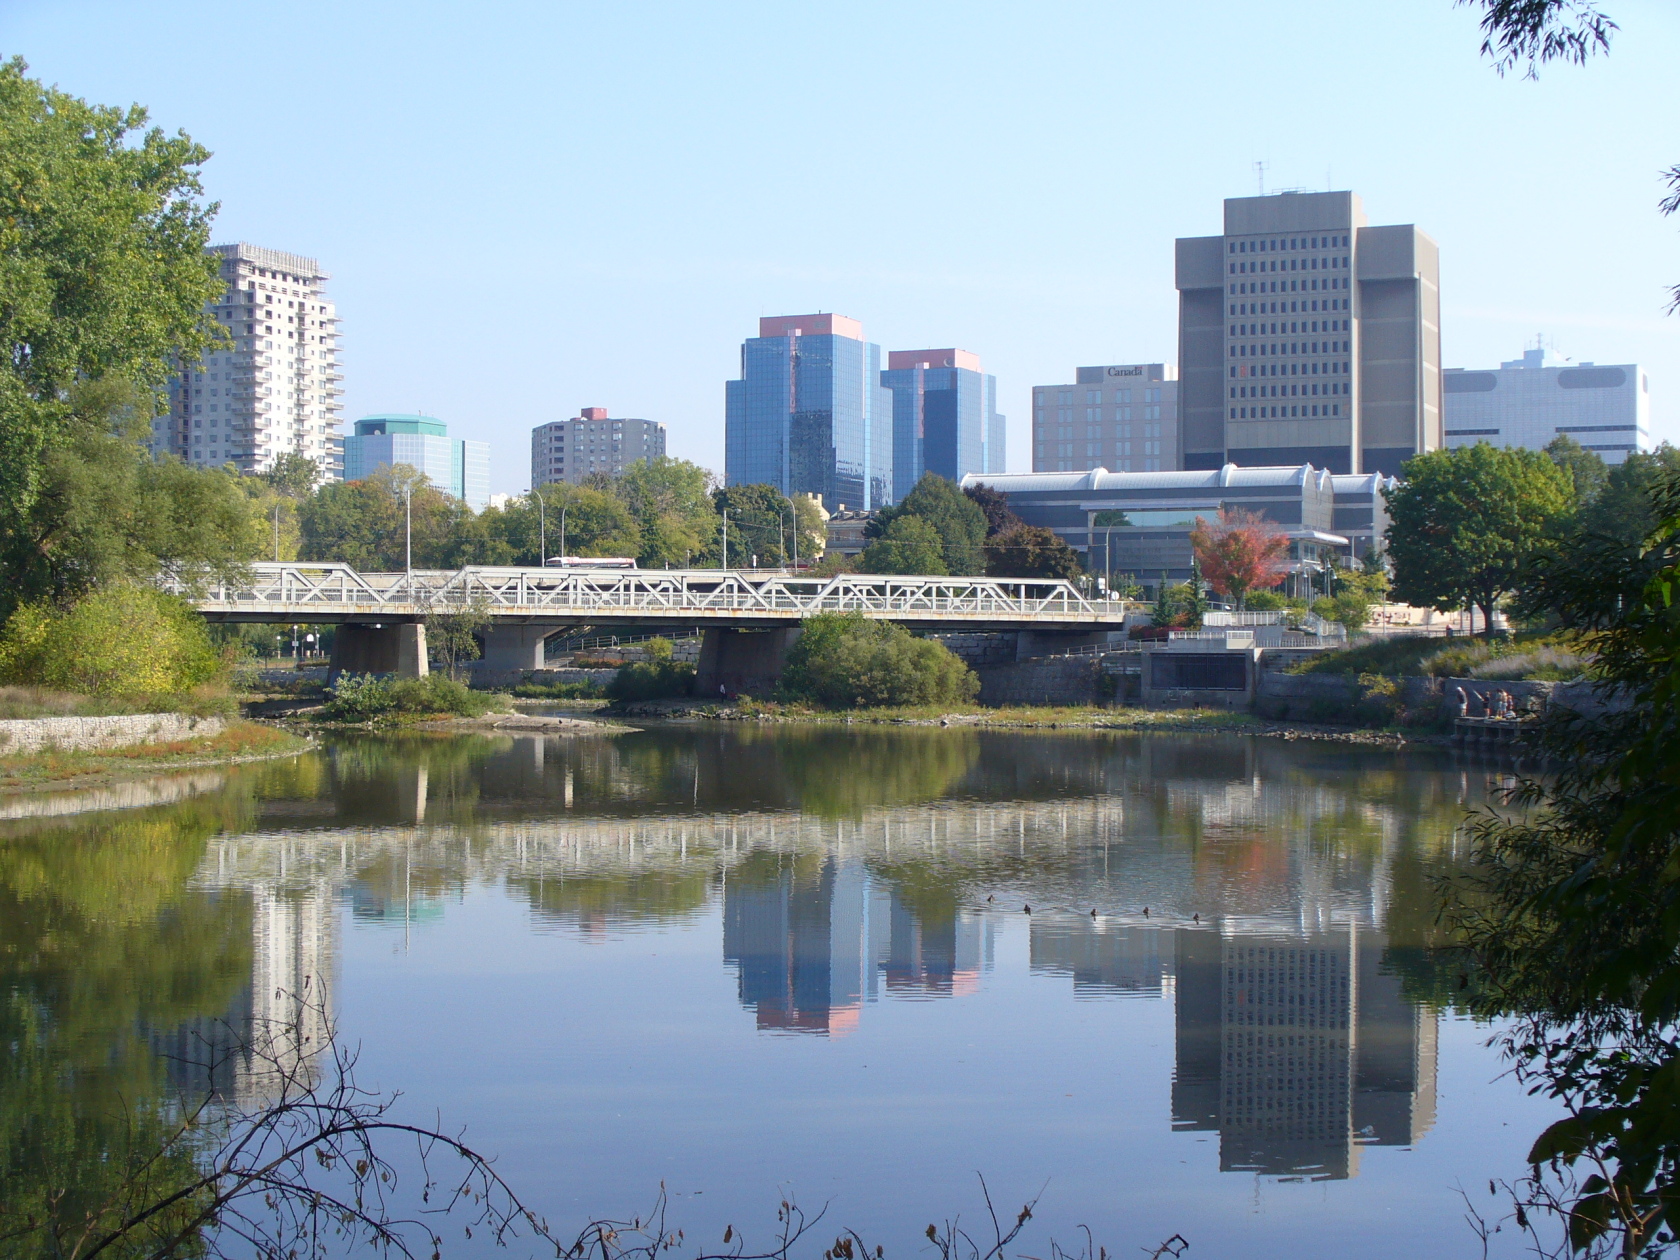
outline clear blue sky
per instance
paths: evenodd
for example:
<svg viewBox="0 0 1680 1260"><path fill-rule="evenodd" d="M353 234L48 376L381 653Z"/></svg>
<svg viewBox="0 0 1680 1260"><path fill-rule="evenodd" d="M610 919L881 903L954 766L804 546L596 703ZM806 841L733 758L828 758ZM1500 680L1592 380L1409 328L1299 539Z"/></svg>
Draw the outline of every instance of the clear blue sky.
<svg viewBox="0 0 1680 1260"><path fill-rule="evenodd" d="M0 0L0 53L23 55L38 75L94 102L146 104L162 126L186 130L214 151L205 180L222 207L216 235L319 257L344 318L345 416L419 408L492 445L493 490L527 487L530 426L592 405L668 423L671 452L722 471L723 389L760 314L842 311L887 349L958 345L980 354L1010 419L1010 468L1027 469L1029 387L1069 380L1076 364L1174 359L1173 237L1219 232L1221 198L1252 193L1261 160L1269 187L1354 188L1374 222L1415 222L1441 243L1446 366L1490 367L1541 334L1567 357L1644 364L1652 378L1654 434L1680 442L1680 319L1663 316L1666 284L1680 282L1680 223L1659 218L1660 170L1680 160L1673 64L1680 41L1680 9L1650 0L1604 0L1623 30L1609 59L1502 81L1479 56L1475 15L1444 0L1137 3L495 3L101 3L88 0Z"/></svg>

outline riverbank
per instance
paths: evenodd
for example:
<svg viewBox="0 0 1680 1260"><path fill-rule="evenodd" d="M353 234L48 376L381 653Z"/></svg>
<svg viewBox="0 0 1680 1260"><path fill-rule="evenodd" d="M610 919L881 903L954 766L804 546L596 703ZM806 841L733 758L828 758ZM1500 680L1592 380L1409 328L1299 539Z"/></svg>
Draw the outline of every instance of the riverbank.
<svg viewBox="0 0 1680 1260"><path fill-rule="evenodd" d="M314 740L274 726L237 719L210 737L134 744L116 748L82 751L51 750L0 758L0 794L44 790L103 786L125 780L190 769L240 764L295 755L313 746Z"/></svg>
<svg viewBox="0 0 1680 1260"><path fill-rule="evenodd" d="M1356 727L1349 725L1272 720L1244 712L1204 709L1165 710L1084 706L1019 706L992 708L895 708L842 711L825 711L746 700L728 704L682 700L636 702L600 712L639 721L728 721L857 726L873 725L989 728L993 729L1194 732L1244 734L1291 740L1311 740L1392 747L1450 747L1451 735L1425 729Z"/></svg>

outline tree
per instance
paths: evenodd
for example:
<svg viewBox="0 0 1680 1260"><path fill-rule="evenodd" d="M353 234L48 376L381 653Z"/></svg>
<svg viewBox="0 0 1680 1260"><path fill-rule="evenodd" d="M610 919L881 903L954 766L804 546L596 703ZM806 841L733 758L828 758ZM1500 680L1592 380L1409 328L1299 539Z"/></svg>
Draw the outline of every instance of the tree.
<svg viewBox="0 0 1680 1260"><path fill-rule="evenodd" d="M866 573L943 576L948 572L943 559L944 541L928 521L918 516L901 516L891 522L885 533L868 544L857 560L857 571Z"/></svg>
<svg viewBox="0 0 1680 1260"><path fill-rule="evenodd" d="M278 456L267 471L258 474L258 478L273 487L275 491L292 499L300 499L310 496L320 479L320 467L316 461L295 451L287 451Z"/></svg>
<svg viewBox="0 0 1680 1260"><path fill-rule="evenodd" d="M793 531L797 520L799 557L802 563L820 556L826 542L825 530L815 503L806 496L785 496L774 486L764 483L724 487L713 494L715 509L713 547L721 546L722 514L728 512L729 567L746 567L756 555L759 566L780 567L791 561L794 542Z"/></svg>
<svg viewBox="0 0 1680 1260"><path fill-rule="evenodd" d="M1222 508L1213 524L1199 515L1190 537L1196 560L1210 585L1221 595L1235 599L1241 609L1249 591L1274 587L1288 572L1288 539L1281 529L1255 512L1240 508Z"/></svg>
<svg viewBox="0 0 1680 1260"><path fill-rule="evenodd" d="M867 620L861 613L820 615L806 620L800 637L788 654L781 687L782 694L834 708L937 704L970 701L978 692L979 680L963 662L940 643L918 638L893 623Z"/></svg>
<svg viewBox="0 0 1680 1260"><path fill-rule="evenodd" d="M987 517L978 504L966 495L950 480L928 471L897 505L881 509L866 528L866 538L884 537L893 521L905 516L919 516L935 529L941 540L944 571L956 575L979 574L984 568L983 542L987 534Z"/></svg>
<svg viewBox="0 0 1680 1260"><path fill-rule="evenodd" d="M1001 533L988 537L984 547L987 576L1075 580L1084 572L1077 552L1050 529L1020 523Z"/></svg>
<svg viewBox="0 0 1680 1260"><path fill-rule="evenodd" d="M465 504L441 491L406 465L379 468L367 478L351 483L328 483L300 505L300 559L343 562L363 571L397 572L405 569L411 541L413 566L417 568L448 569L470 564L504 564L514 562L514 553L505 536L490 527L502 514L476 514ZM628 522L628 513L618 506L618 520ZM409 486L409 501L405 508L403 485Z"/></svg>
<svg viewBox="0 0 1680 1260"><path fill-rule="evenodd" d="M640 545L639 562L645 567L681 567L710 552L714 553L718 545L717 516L711 497L713 475L693 462L661 456L653 460L640 459L632 463L614 483L612 492L629 510L639 526Z"/></svg>
<svg viewBox="0 0 1680 1260"><path fill-rule="evenodd" d="M1652 452L1629 452L1623 462L1608 468L1602 490L1576 514L1579 525L1579 537L1613 538L1627 545L1634 545L1651 533L1660 522L1655 494L1658 487L1680 472L1680 450L1665 442Z"/></svg>
<svg viewBox="0 0 1680 1260"><path fill-rule="evenodd" d="M1471 447L1438 450L1411 458L1403 467L1404 481L1383 490L1391 522L1386 534L1388 555L1394 571L1393 594L1404 602L1446 611L1469 607L1482 609L1489 638L1498 603L1517 588L1525 565L1559 517L1571 508L1573 496L1567 475L1542 452L1508 448L1499 450L1484 442Z"/></svg>
<svg viewBox="0 0 1680 1260"><path fill-rule="evenodd" d="M1013 512L1004 493L984 484L977 484L963 490L963 494L980 508L986 519L986 531L988 538L1004 533L1024 523L1018 515Z"/></svg>
<svg viewBox="0 0 1680 1260"><path fill-rule="evenodd" d="M0 311L0 338L6 351L0 364L0 547L10 554L40 491L47 453L66 439L76 426L74 393L80 383L110 379L153 391L161 388L181 361L194 361L215 336L204 303L222 289L215 261L204 252L215 207L202 204L197 169L210 154L182 133L170 138L148 124L145 109L94 106L26 77L26 63L16 58L0 66Z"/></svg>
<svg viewBox="0 0 1680 1260"><path fill-rule="evenodd" d="M461 662L478 659L482 653L478 637L488 629L492 620L489 604L481 594L470 598L432 606L425 616L426 641L430 649L440 657L450 678L456 679Z"/></svg>
<svg viewBox="0 0 1680 1260"><path fill-rule="evenodd" d="M166 562L191 577L233 579L241 575L259 544L249 505L236 477L222 470L194 469L172 459L154 461L137 440L150 421L152 394L117 377L75 385L67 399L63 432L44 454L34 475L35 495L27 511L13 516L0 556L8 580L0 586L0 617L20 602L43 599L67 603L104 582L151 579Z"/></svg>
<svg viewBox="0 0 1680 1260"><path fill-rule="evenodd" d="M62 611L44 603L19 606L0 631L0 681L34 685L77 694L109 696L170 695L184 693L216 678L223 670L203 621L183 601L150 588L111 583Z"/></svg>
<svg viewBox="0 0 1680 1260"><path fill-rule="evenodd" d="M1596 500L1607 482L1607 467L1597 452L1587 450L1567 434L1558 434L1544 449L1547 456L1557 465L1569 474L1576 507L1583 507Z"/></svg>

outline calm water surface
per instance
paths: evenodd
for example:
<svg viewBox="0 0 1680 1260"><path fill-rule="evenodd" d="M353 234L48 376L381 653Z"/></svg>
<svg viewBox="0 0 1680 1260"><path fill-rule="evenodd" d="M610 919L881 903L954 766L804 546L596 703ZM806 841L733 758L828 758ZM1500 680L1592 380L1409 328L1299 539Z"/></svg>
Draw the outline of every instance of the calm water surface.
<svg viewBox="0 0 1680 1260"><path fill-rule="evenodd" d="M703 726L585 739L455 737L350 740L296 761L240 771L171 806L0 824L0 975L13 1023L25 1007L48 1029L66 1105L96 1127L115 1099L210 1087L256 1099L264 1082L226 1062L211 1074L203 1048L288 1009L289 994L323 992L368 1084L404 1092L403 1108L460 1127L556 1225L646 1210L663 1181L676 1225L704 1238L731 1222L761 1240L784 1194L912 1255L926 1222L980 1209L977 1172L1011 1204L1043 1190L1038 1218L1064 1241L1083 1223L1115 1254L1182 1232L1196 1256L1472 1255L1458 1191L1514 1174L1549 1113L1506 1078L1481 1029L1451 1011L1455 978L1438 963L1431 884L1461 858L1457 821L1496 784L1486 762L1246 738Z"/></svg>

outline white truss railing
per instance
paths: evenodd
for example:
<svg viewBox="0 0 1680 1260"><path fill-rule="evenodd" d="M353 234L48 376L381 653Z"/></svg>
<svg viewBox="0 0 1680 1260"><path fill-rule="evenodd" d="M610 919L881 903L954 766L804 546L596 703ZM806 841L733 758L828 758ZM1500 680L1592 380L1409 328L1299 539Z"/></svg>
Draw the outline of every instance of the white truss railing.
<svg viewBox="0 0 1680 1260"><path fill-rule="evenodd" d="M855 575L815 578L775 572L700 570L571 570L501 567L403 573L361 573L346 564L260 563L251 566L249 582L195 585L175 576L165 576L165 588L188 597L205 615L255 621L328 621L384 615L396 619L421 617L434 612L477 606L490 616L566 620L644 619L791 622L820 613L859 611L869 618L917 623L969 622L1119 626L1125 611L1121 601L1088 601L1070 582L1045 580Z"/></svg>

